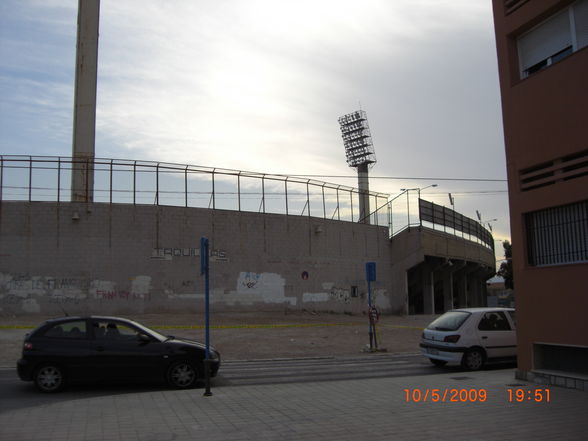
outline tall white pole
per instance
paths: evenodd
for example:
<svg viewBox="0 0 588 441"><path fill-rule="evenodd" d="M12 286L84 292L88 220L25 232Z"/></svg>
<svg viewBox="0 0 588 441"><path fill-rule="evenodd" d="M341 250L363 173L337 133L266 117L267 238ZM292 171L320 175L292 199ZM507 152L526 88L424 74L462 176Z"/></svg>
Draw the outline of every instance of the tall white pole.
<svg viewBox="0 0 588 441"><path fill-rule="evenodd" d="M97 72L100 0L78 0L78 16L76 62L73 130L72 157L74 162L72 167L71 200L79 202L89 202L93 201L94 172L93 163L95 155L95 130L96 108Z"/></svg>

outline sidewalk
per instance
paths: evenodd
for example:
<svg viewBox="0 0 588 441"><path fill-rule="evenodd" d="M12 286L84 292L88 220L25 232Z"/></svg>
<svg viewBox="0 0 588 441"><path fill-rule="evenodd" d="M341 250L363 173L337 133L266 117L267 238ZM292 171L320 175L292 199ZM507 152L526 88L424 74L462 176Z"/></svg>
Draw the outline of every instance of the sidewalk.
<svg viewBox="0 0 588 441"><path fill-rule="evenodd" d="M514 370L491 370L481 372L349 381L294 384L270 386L213 387L213 397L203 397L203 390L131 392L101 391L89 398L76 398L70 391L43 398L44 404L0 413L0 439L15 441L98 441L152 441L217 440L221 441L272 440L447 440L455 441L508 440L584 440L588 429L588 394L563 388L550 388L550 402L509 402L508 387L516 387L533 393L540 386L514 381ZM433 402L430 394L427 401L406 402L406 389L416 396L412 391L448 390L447 401L453 389L468 391L468 397L462 394L463 402ZM470 401L473 396L481 397L484 390L487 398L484 402Z"/></svg>

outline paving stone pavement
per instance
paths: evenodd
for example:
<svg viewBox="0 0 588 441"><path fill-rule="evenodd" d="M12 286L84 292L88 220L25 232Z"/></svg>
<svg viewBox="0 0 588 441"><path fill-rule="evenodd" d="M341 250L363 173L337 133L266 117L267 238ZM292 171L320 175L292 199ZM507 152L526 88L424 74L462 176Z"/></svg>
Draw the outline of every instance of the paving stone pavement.
<svg viewBox="0 0 588 441"><path fill-rule="evenodd" d="M44 397L40 404L18 409L10 409L0 414L0 440L13 441L117 441L162 441L205 440L231 441L262 440L443 440L459 441L585 440L588 429L588 393L550 386L550 402L509 402L508 388L516 387L531 392L545 387L515 380L513 368L470 373L443 373L438 375L255 386L213 387L213 397L203 397L203 388L184 391L154 390L106 391L85 398L68 392ZM468 395L457 395L458 402L448 402L455 390L468 390ZM486 392L486 401L470 400L482 396L482 390ZM421 401L413 402L412 397L419 397L415 390L420 391ZM433 395L433 389L438 389L439 395ZM410 390L407 403L405 390Z"/></svg>

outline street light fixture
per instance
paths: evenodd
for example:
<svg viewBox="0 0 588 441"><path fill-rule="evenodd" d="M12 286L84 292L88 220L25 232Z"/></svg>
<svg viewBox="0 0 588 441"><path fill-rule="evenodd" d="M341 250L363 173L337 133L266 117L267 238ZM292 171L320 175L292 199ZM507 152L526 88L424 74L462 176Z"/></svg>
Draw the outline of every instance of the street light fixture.
<svg viewBox="0 0 588 441"><path fill-rule="evenodd" d="M403 192L412 191L417 190L419 199L420 199L420 195L421 191L432 187L436 187L439 185L437 184L432 184L425 187L419 188L401 188L400 191Z"/></svg>
<svg viewBox="0 0 588 441"><path fill-rule="evenodd" d="M360 211L360 222L366 223L370 223L369 216L370 212L369 207L369 188L368 167L373 165L376 161L376 159L368 123L366 112L362 110L359 110L342 116L338 119L342 135L348 165L353 168L357 168Z"/></svg>
<svg viewBox="0 0 588 441"><path fill-rule="evenodd" d="M484 225L486 223L488 226L488 230L489 228L490 232L494 232L493 231L492 227L491 222L495 222L499 220L496 218L493 219L481 221L481 224Z"/></svg>

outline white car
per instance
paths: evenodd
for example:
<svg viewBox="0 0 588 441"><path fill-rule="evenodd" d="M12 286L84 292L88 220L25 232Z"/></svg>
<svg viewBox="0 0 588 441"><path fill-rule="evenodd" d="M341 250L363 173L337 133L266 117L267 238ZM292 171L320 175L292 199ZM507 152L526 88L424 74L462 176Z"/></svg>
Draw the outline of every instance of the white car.
<svg viewBox="0 0 588 441"><path fill-rule="evenodd" d="M511 308L489 307L455 309L447 312L436 319L424 330L420 346L423 355L429 358L432 363L438 366L442 366L448 363L459 363L468 370L477 370L483 367L487 361L515 359L517 349L515 319L515 310Z"/></svg>

